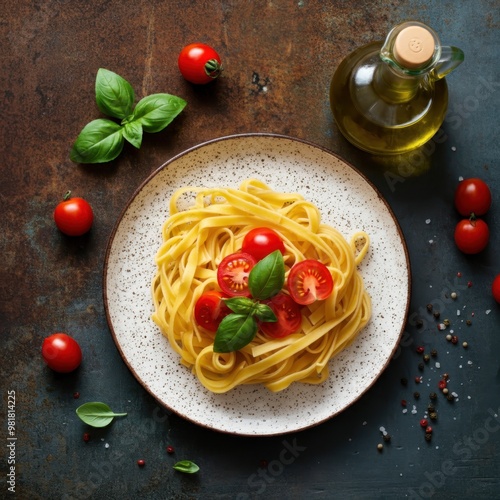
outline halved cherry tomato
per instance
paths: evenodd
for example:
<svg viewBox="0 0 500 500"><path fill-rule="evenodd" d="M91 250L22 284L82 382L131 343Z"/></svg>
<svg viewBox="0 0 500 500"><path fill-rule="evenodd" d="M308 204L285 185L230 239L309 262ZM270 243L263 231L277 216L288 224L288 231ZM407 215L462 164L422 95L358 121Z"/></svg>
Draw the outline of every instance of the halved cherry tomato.
<svg viewBox="0 0 500 500"><path fill-rule="evenodd" d="M251 230L244 237L242 245L242 251L251 255L258 261L262 260L266 256L276 250L280 250L283 255L285 251L284 243L278 233L269 228L263 227L259 227Z"/></svg>
<svg viewBox="0 0 500 500"><path fill-rule="evenodd" d="M223 300L225 297L220 291L208 291L201 295L195 305L194 314L196 323L200 326L208 330L213 332L217 331L219 324L225 316L231 313L231 311Z"/></svg>
<svg viewBox="0 0 500 500"><path fill-rule="evenodd" d="M455 242L458 248L465 254L476 254L482 251L486 247L489 240L489 229L487 223L480 219L470 218L472 219L463 219L456 225L454 236Z"/></svg>
<svg viewBox="0 0 500 500"><path fill-rule="evenodd" d="M300 330L302 319L301 308L290 296L282 292L280 292L272 298L264 301L263 302L271 307L277 318L277 322L261 322L259 325L262 332L271 337L276 338L283 337L296 332Z"/></svg>
<svg viewBox="0 0 500 500"><path fill-rule="evenodd" d="M486 214L490 207L492 199L490 190L487 184L479 178L470 178L462 181L458 184L455 194L455 205L459 213L464 216L468 217L472 214L478 216Z"/></svg>
<svg viewBox="0 0 500 500"><path fill-rule="evenodd" d="M289 272L287 284L289 292L294 301L302 305L307 305L319 300L324 300L330 295L333 289L333 279L331 274L327 267L319 261L312 259L307 259L294 265Z"/></svg>
<svg viewBox="0 0 500 500"><path fill-rule="evenodd" d="M256 263L254 257L246 253L241 252L231 254L224 258L220 264L217 271L217 277L218 283L222 291L229 296L250 296L250 292L248 286L248 278L251 270Z"/></svg>

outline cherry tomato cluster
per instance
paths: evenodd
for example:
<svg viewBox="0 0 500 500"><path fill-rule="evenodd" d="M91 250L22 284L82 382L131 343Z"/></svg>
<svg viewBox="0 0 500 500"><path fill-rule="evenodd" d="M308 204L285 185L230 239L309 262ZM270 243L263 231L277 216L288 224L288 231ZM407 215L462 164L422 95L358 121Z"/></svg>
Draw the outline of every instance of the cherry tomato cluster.
<svg viewBox="0 0 500 500"><path fill-rule="evenodd" d="M195 305L194 315L198 325L212 332L216 332L223 318L231 313L224 300L230 297L250 297L248 282L250 273L255 264L271 253L278 250L284 255L285 247L280 235L270 228L260 227L250 230L244 237L241 251L227 256L221 262L217 270L217 280L221 291L207 291L200 297ZM299 330L302 321L301 306L310 304L317 300L324 300L331 294L333 287L333 281L330 271L320 262L312 259L308 259L294 265L289 273L287 282L288 294L281 291L271 298L264 301L273 311L277 318L277 322L263 322L259 325L262 332L271 337L276 338L286 336Z"/></svg>
<svg viewBox="0 0 500 500"><path fill-rule="evenodd" d="M461 220L456 226L454 236L455 242L458 248L465 254L476 254L482 251L488 244L490 232L487 223L482 219L477 217L486 215L491 205L491 193L487 184L479 178L469 178L460 182L456 190L454 200L457 211L463 216L467 218Z"/></svg>

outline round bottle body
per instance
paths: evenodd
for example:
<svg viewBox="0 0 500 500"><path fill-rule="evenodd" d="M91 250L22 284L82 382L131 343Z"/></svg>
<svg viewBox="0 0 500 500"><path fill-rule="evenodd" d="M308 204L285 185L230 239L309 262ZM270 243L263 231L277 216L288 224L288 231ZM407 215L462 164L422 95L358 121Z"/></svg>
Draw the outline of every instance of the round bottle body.
<svg viewBox="0 0 500 500"><path fill-rule="evenodd" d="M447 84L444 78L434 81L429 74L418 77L401 75L380 59L381 42L373 42L356 50L342 61L332 79L330 89L330 103L334 118L340 131L355 146L370 153L383 155L406 153L419 147L431 139L443 123L447 108L448 98Z"/></svg>

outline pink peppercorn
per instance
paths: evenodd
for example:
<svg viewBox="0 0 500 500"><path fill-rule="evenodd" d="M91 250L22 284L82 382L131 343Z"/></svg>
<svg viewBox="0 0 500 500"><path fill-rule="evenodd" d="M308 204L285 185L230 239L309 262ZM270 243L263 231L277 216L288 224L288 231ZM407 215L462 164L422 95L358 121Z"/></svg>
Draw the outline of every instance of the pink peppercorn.
<svg viewBox="0 0 500 500"><path fill-rule="evenodd" d="M426 428L428 426L428 422L427 419L421 419L420 422L420 426L424 428Z"/></svg>
<svg viewBox="0 0 500 500"><path fill-rule="evenodd" d="M90 441L90 435L89 433L85 433L84 432L83 437L84 442L86 442Z"/></svg>
<svg viewBox="0 0 500 500"><path fill-rule="evenodd" d="M145 465L145 460L141 459L137 460L137 465L140 467L144 467Z"/></svg>
<svg viewBox="0 0 500 500"><path fill-rule="evenodd" d="M167 453L171 454L175 453L173 452L175 451L173 446L169 445L166 449Z"/></svg>
<svg viewBox="0 0 500 500"><path fill-rule="evenodd" d="M447 387L447 383L446 380L440 380L438 384L438 386L441 390Z"/></svg>

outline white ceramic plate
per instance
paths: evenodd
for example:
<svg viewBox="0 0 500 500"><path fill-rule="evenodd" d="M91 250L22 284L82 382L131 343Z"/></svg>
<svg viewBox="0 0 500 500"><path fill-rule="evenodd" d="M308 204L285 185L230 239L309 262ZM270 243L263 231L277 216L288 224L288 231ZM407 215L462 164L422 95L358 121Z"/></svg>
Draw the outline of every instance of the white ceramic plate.
<svg viewBox="0 0 500 500"><path fill-rule="evenodd" d="M330 152L307 142L276 135L251 134L226 137L197 146L171 159L147 179L131 199L113 231L106 254L104 277L104 295L107 318L115 341L124 360L139 382L163 405L192 422L223 432L245 435L276 435L304 429L329 419L356 401L380 376L396 348L404 326L409 304L410 277L408 254L400 228L391 210L372 184L352 167ZM360 268L366 287L372 298L373 318L353 344L330 362L331 374L326 382L318 386L295 384L280 393L272 393L261 386L243 386L224 394L213 394L206 390L189 370L180 364L179 359L150 317L153 311L150 284L155 272L154 256L161 243L161 226L168 216L168 201L175 190L186 185L238 187L241 181L251 177L260 179L277 192L298 192L321 208L323 221L339 229L347 239L358 229L366 231L371 237L371 248Z"/></svg>

